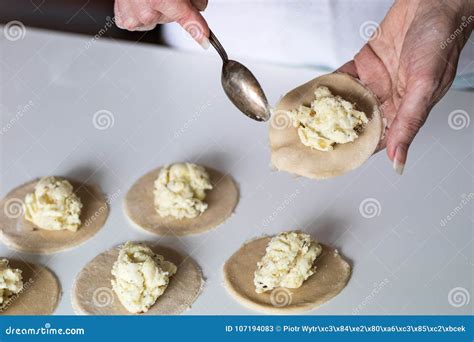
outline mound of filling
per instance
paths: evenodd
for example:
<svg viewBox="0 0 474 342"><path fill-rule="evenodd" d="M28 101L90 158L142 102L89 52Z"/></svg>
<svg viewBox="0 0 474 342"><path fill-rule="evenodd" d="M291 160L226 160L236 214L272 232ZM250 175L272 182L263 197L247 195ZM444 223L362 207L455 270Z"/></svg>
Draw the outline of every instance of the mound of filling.
<svg viewBox="0 0 474 342"><path fill-rule="evenodd" d="M257 264L257 269L254 275L254 283L257 293L261 293L272 290L279 287L290 288L297 288L301 287L304 281L314 274L314 269L313 265L315 260L322 253L322 248L319 243L312 239L310 235L303 233L290 231L281 233L272 238L266 248L266 253L263 257Z"/></svg>
<svg viewBox="0 0 474 342"><path fill-rule="evenodd" d="M0 310L5 310L14 296L19 294L23 290L22 271L19 269L14 269L9 267L9 263L7 259L0 259Z"/></svg>
<svg viewBox="0 0 474 342"><path fill-rule="evenodd" d="M111 282L114 290L123 306L131 313L139 313L147 311L165 291L169 283L170 277L176 273L177 267L171 262L165 261L163 256L155 254L149 247L139 244L127 242L121 248L117 259L113 266L112 271L113 278Z"/></svg>
<svg viewBox="0 0 474 342"><path fill-rule="evenodd" d="M36 185L33 193L27 194L25 198L25 218L39 228L49 230L68 230L74 232L80 227L81 223L80 216L82 205L80 198L73 192L73 187L69 181L52 177L43 177Z"/></svg>
<svg viewBox="0 0 474 342"><path fill-rule="evenodd" d="M298 108L287 113L292 120L293 126L297 128L299 137L302 143L308 147L322 151L331 151L336 144L343 144L351 142L358 138L358 134L369 120L364 112L355 109L355 105L338 96L333 95L327 87L321 86L316 89L315 94L315 98L309 106L302 105Z"/></svg>
<svg viewBox="0 0 474 342"><path fill-rule="evenodd" d="M209 176L205 169L201 166L190 163L179 163L164 167L160 171L159 175L154 184L154 199L155 209L161 217L171 216L177 219L190 218L194 218L202 214L207 209L208 204L204 202L206 195L206 190L212 189Z"/></svg>

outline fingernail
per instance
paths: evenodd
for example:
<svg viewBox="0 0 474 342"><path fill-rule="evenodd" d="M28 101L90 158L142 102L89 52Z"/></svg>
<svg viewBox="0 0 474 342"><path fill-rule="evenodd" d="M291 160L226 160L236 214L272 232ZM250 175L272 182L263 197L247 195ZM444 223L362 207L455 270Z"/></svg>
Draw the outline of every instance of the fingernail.
<svg viewBox="0 0 474 342"><path fill-rule="evenodd" d="M404 150L401 146L397 146L394 157L393 162L393 168L397 174L402 175L404 170L406 158L405 148Z"/></svg>
<svg viewBox="0 0 474 342"><path fill-rule="evenodd" d="M203 36L200 43L199 43L204 50L207 50L209 48L210 44L209 39L205 36L203 34Z"/></svg>

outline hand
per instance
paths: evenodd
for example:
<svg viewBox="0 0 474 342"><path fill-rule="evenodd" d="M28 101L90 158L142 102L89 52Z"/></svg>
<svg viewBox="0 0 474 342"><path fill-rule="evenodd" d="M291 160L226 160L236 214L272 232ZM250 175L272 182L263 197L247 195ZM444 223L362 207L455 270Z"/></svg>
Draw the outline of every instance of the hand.
<svg viewBox="0 0 474 342"><path fill-rule="evenodd" d="M379 145L380 150L386 146L389 159L393 161L393 167L397 173L402 174L406 162L408 149L415 136L425 121L431 109L445 94L454 80L459 56L472 31L472 20L467 22L471 15L468 1L460 0L441 1L423 0L397 0L389 11L379 27L368 42L354 58L339 69L357 77L377 95L382 104L382 108L389 128L385 137Z"/></svg>
<svg viewBox="0 0 474 342"><path fill-rule="evenodd" d="M158 24L167 23L176 21L206 50L209 46L209 28L200 11L204 11L207 6L207 0L115 0L114 10L115 14L115 21L118 27L132 31L137 30L142 31L151 30Z"/></svg>

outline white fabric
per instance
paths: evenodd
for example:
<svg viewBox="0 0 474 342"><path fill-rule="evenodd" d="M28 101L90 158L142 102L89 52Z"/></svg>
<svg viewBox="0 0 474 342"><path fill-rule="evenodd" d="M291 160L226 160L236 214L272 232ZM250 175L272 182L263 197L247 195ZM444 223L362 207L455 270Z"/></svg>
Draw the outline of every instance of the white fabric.
<svg viewBox="0 0 474 342"><path fill-rule="evenodd" d="M233 0L210 0L204 15L211 28L232 58L247 57L281 64L316 66L333 70L352 58L360 49L366 41L368 33L381 21L392 4L393 0ZM164 25L164 39L170 45L178 48L196 50L201 49L177 24ZM468 42L468 46L464 49L458 72L465 74L473 71L474 50L472 42Z"/></svg>

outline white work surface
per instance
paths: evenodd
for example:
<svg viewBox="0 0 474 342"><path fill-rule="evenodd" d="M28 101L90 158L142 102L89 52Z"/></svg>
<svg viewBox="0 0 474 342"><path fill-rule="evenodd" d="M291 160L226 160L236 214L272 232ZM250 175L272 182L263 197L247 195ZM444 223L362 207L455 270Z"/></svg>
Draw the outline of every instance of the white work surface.
<svg viewBox="0 0 474 342"><path fill-rule="evenodd" d="M222 264L248 239L285 230L301 229L311 233L317 239L338 249L352 264L353 274L346 288L335 298L310 314L472 314L473 292L473 122L452 120L451 126L447 117L469 120L474 106L472 93L450 91L433 110L427 123L414 142L404 175L400 177L394 171L384 152L377 154L359 169L335 179L320 181L298 178L271 169L268 142L268 124L255 122L242 115L226 98L220 86L221 61L215 53L206 55L184 54L164 48L102 39L93 41L88 37L27 29L23 39L8 41L2 34L0 44L2 133L1 196L20 184L43 175L61 175L97 184L112 198L110 215L104 227L92 239L69 251L52 255L20 254L1 245L0 256L21 258L46 265L58 275L64 293L56 314L73 314L70 299L73 280L84 265L98 254L127 240L159 241L193 257L203 269L207 286L187 314L256 314L243 307L228 295L222 284ZM122 210L123 196L136 179L156 166L181 161L201 163L231 174L238 183L241 196L234 215L216 229L196 236L159 238L130 225ZM318 75L316 71L258 64L246 61L247 65L259 79L273 105L284 92ZM94 113L107 110L114 125L104 121L94 122ZM361 203L368 198L375 205L376 213L361 210Z"/></svg>

